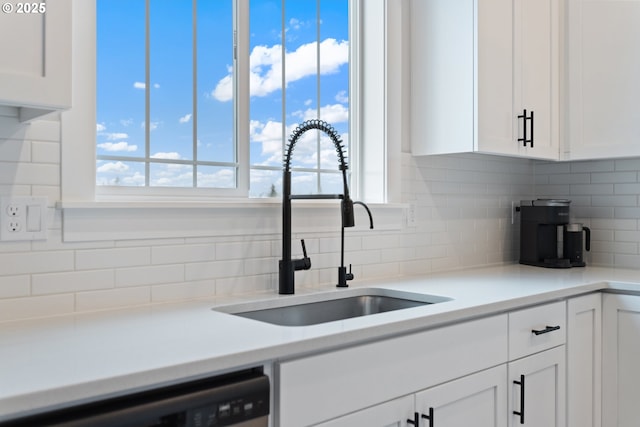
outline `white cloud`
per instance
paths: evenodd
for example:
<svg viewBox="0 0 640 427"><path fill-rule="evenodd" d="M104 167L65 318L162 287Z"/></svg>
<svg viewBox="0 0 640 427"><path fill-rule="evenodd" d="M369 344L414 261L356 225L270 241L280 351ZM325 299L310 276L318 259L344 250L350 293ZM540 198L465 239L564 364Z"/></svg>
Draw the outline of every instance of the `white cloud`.
<svg viewBox="0 0 640 427"><path fill-rule="evenodd" d="M133 88L142 90L146 89L146 83L144 82L134 82L133 84ZM158 89L160 88L160 85L158 83L154 83L152 86L153 88Z"/></svg>
<svg viewBox="0 0 640 427"><path fill-rule="evenodd" d="M97 168L97 172L104 173L122 173L128 171L129 167L124 163L119 161L117 162L112 162L106 163Z"/></svg>
<svg viewBox="0 0 640 427"><path fill-rule="evenodd" d="M131 119L121 119L120 122L121 125L127 127L133 124L133 119L129 118Z"/></svg>
<svg viewBox="0 0 640 427"><path fill-rule="evenodd" d="M348 108L341 104L332 104L324 106L320 110L320 118L325 121L331 124L347 122L349 117L349 112ZM318 113L316 109L307 109L306 111L293 113L294 116L301 117L302 121L318 118Z"/></svg>
<svg viewBox="0 0 640 427"><path fill-rule="evenodd" d="M348 94L345 90L343 90L337 93L335 99L340 103L346 104L349 101Z"/></svg>
<svg viewBox="0 0 640 427"><path fill-rule="evenodd" d="M98 147L107 151L112 152L121 152L123 151L128 152L132 152L137 150L137 145L129 145L129 143L124 141L119 141L121 142L113 143L109 142L97 144L97 148Z"/></svg>
<svg viewBox="0 0 640 427"><path fill-rule="evenodd" d="M129 135L126 133L103 133L103 136L107 138L109 140L117 140L128 139Z"/></svg>
<svg viewBox="0 0 640 427"><path fill-rule="evenodd" d="M150 123L150 131L153 131L157 129L162 123L163 122L156 121ZM145 121L141 122L140 126L143 130L145 128Z"/></svg>
<svg viewBox="0 0 640 427"><path fill-rule="evenodd" d="M96 126L96 132L101 133L99 132L104 132L106 129L106 125L105 127L104 123L97 123Z"/></svg>
<svg viewBox="0 0 640 427"><path fill-rule="evenodd" d="M187 123L191 120L192 116L192 114L187 114L179 118L179 123L182 124Z"/></svg>
<svg viewBox="0 0 640 427"><path fill-rule="evenodd" d="M160 152L156 153L151 156L152 158L163 159L177 160L181 159L181 157L179 153L175 152Z"/></svg>
<svg viewBox="0 0 640 427"><path fill-rule="evenodd" d="M265 96L281 88L282 80L282 45L269 46L255 46L250 55L250 84L251 96ZM287 65L286 85L316 73L317 42L301 45L295 52L287 52L285 60ZM320 43L321 62L320 67L320 74L329 74L336 73L342 65L348 63L349 49L348 41L338 41L329 37ZM233 82L231 73L221 79L211 94L216 100L224 102L232 100Z"/></svg>

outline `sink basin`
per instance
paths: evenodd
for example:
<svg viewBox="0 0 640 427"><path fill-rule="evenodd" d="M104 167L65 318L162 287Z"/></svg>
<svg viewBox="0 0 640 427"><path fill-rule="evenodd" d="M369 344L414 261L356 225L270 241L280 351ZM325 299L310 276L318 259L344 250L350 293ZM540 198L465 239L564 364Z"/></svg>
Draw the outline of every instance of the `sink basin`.
<svg viewBox="0 0 640 427"><path fill-rule="evenodd" d="M284 301L285 305L281 305L283 299L265 303L269 307L254 307L250 309L245 305L216 309L239 316L282 326L305 326L347 319L356 317L373 315L381 313L433 304L450 300L449 298L377 288L347 290L347 295L342 292L335 292L328 294L322 294L317 296L292 297L296 301Z"/></svg>

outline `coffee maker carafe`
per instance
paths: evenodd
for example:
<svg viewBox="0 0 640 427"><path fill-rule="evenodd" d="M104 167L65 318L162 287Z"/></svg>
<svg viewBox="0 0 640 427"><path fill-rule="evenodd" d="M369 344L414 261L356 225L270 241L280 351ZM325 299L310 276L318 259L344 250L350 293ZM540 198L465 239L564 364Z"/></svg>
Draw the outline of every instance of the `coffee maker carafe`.
<svg viewBox="0 0 640 427"><path fill-rule="evenodd" d="M560 247L560 239L562 228L569 223L569 200L561 199L538 199L534 200L522 201L519 208L521 214L520 233L520 263L522 264L552 268L568 268L572 266L568 257L559 257Z"/></svg>
<svg viewBox="0 0 640 427"><path fill-rule="evenodd" d="M590 229L579 223L573 223L564 225L563 240L563 257L568 259L572 267L582 267L586 265L583 258L583 233L585 237L584 245L585 251L590 251Z"/></svg>

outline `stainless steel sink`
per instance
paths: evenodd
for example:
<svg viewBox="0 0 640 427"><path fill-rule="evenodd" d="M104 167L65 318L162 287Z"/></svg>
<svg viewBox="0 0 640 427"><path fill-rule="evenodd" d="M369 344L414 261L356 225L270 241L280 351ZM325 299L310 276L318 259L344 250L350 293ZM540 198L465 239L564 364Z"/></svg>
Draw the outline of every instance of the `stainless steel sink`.
<svg viewBox="0 0 640 427"><path fill-rule="evenodd" d="M377 288L347 290L348 296L341 292L335 292L314 297L289 297L297 300L281 305L282 299L265 303L268 307L253 307L245 305L215 309L239 316L273 324L285 326L305 326L369 315L433 304L450 300L449 298Z"/></svg>

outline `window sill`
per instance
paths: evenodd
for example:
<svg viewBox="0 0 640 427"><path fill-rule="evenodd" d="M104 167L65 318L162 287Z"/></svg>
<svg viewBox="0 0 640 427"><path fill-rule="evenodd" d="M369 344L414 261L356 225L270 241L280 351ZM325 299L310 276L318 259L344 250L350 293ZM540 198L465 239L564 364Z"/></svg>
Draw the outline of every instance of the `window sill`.
<svg viewBox="0 0 640 427"><path fill-rule="evenodd" d="M279 200L261 199L242 200L196 201L141 201L61 202L56 207L62 211L63 241L68 242L206 237L221 236L267 236L281 233L281 204ZM292 206L292 228L295 233L338 232L340 228L340 213L337 201L295 201ZM406 204L370 204L376 230L402 230L406 225ZM369 230L369 221L364 209L356 207L356 226L351 230Z"/></svg>

